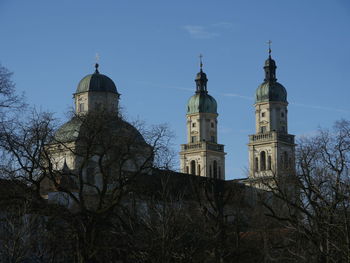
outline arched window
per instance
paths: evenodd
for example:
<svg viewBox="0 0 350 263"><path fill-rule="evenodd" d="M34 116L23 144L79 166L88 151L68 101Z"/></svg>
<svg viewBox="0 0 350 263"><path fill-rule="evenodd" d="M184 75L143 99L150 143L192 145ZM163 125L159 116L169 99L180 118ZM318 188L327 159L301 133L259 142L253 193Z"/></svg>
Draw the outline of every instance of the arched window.
<svg viewBox="0 0 350 263"><path fill-rule="evenodd" d="M199 164L198 165L198 169L197 167L198 171L199 172L197 172L200 177L201 173L201 168Z"/></svg>
<svg viewBox="0 0 350 263"><path fill-rule="evenodd" d="M285 170L286 169L288 168L288 154L285 150L284 155L284 159L283 157L284 160L283 161Z"/></svg>
<svg viewBox="0 0 350 263"><path fill-rule="evenodd" d="M194 160L192 160L191 163L190 167L191 165L191 174L194 175L195 175L195 173L196 165Z"/></svg>
<svg viewBox="0 0 350 263"><path fill-rule="evenodd" d="M266 169L266 155L265 151L262 151L260 154L260 169L261 171L265 171Z"/></svg>
<svg viewBox="0 0 350 263"><path fill-rule="evenodd" d="M255 159L255 171L258 172L259 170L259 161L257 156Z"/></svg>
<svg viewBox="0 0 350 263"><path fill-rule="evenodd" d="M214 160L213 165L213 174L215 179L219 178L217 176L217 162L218 161Z"/></svg>
<svg viewBox="0 0 350 263"><path fill-rule="evenodd" d="M271 165L272 160L271 162L271 157L269 154L268 159L268 161L267 170L271 170L272 164Z"/></svg>
<svg viewBox="0 0 350 263"><path fill-rule="evenodd" d="M289 158L289 168L293 168L292 159L293 158Z"/></svg>
<svg viewBox="0 0 350 263"><path fill-rule="evenodd" d="M212 178L212 168L210 164L209 167L209 177Z"/></svg>

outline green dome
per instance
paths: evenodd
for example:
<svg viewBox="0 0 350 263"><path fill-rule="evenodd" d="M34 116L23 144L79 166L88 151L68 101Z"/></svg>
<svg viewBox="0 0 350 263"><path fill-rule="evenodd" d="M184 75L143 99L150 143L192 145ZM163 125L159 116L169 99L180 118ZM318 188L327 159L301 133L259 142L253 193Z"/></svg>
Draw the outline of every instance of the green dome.
<svg viewBox="0 0 350 263"><path fill-rule="evenodd" d="M81 118L76 116L69 121L64 124L57 130L51 143L55 143L59 142L62 143L73 142L78 141L80 137L82 132L87 128L84 125L84 120ZM123 137L124 136L131 138L134 138L135 142L140 143L146 143L143 137L137 129L126 121L120 119L116 119L109 123L109 127L110 135Z"/></svg>
<svg viewBox="0 0 350 263"><path fill-rule="evenodd" d="M285 88L280 83L276 82L265 82L259 86L256 91L256 103L263 102L273 101L280 102L286 102L287 104L287 92Z"/></svg>
<svg viewBox="0 0 350 263"><path fill-rule="evenodd" d="M206 93L197 93L191 97L188 102L187 113L187 114L200 113L212 113L217 114L217 103L215 99L213 97Z"/></svg>
<svg viewBox="0 0 350 263"><path fill-rule="evenodd" d="M107 76L99 73L97 69L96 70L94 74L90 74L84 77L79 83L77 88L76 93L89 92L87 91L100 92L107 92L116 93L118 94L115 83Z"/></svg>

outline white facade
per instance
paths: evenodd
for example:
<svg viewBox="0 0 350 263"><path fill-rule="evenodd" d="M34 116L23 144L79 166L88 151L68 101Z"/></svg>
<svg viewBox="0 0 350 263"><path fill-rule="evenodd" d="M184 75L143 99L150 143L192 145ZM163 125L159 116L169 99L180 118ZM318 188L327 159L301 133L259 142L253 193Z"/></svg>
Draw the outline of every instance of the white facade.
<svg viewBox="0 0 350 263"><path fill-rule="evenodd" d="M74 94L75 108L75 114L82 114L93 111L99 111L118 112L119 94L108 92L98 92L91 91L87 92L78 93Z"/></svg>

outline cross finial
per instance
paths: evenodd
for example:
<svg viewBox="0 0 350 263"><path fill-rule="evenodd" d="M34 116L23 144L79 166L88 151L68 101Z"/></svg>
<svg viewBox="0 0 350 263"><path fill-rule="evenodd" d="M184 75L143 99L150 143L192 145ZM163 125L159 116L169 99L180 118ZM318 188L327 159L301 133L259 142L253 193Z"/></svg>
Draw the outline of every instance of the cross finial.
<svg viewBox="0 0 350 263"><path fill-rule="evenodd" d="M96 73L98 73L98 70L99 64L98 64L100 57L98 53L96 53L95 58L95 65Z"/></svg>
<svg viewBox="0 0 350 263"><path fill-rule="evenodd" d="M201 54L199 55L200 61L200 70L202 71L203 64L202 61L203 55Z"/></svg>
<svg viewBox="0 0 350 263"><path fill-rule="evenodd" d="M269 55L270 58L271 56L271 46L272 42L270 39L267 43L269 47L268 51Z"/></svg>

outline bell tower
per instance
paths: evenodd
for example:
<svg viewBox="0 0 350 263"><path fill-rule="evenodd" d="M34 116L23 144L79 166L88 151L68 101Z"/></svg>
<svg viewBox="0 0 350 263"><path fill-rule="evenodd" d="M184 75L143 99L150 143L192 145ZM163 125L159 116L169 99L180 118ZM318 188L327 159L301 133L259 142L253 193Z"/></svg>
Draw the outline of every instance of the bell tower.
<svg viewBox="0 0 350 263"><path fill-rule="evenodd" d="M225 158L224 145L218 143L218 124L217 117L218 117L216 100L208 94L207 85L208 80L206 75L203 71L202 56L200 56L200 71L195 77L196 89L195 93L188 101L186 118L187 122L187 143L181 145L180 160L180 169L182 173L192 174L195 175L220 179L225 179Z"/></svg>
<svg viewBox="0 0 350 263"><path fill-rule="evenodd" d="M288 134L288 112L287 91L281 84L277 82L276 73L276 63L271 57L271 49L269 46L269 56L264 65L265 77L264 82L260 85L256 91L255 101L254 108L255 106L256 133L249 136L249 183L258 188L264 188L264 184L272 180L276 176L295 175L295 150L294 135Z"/></svg>

